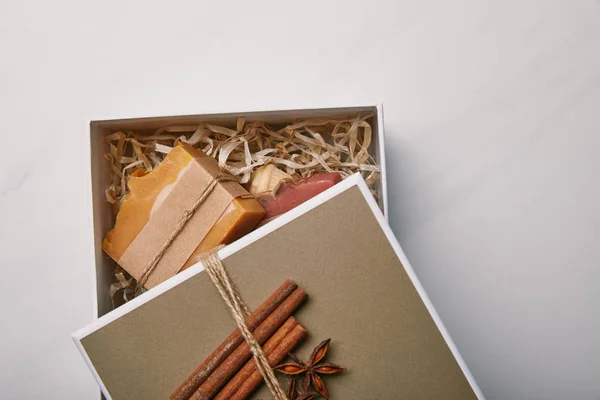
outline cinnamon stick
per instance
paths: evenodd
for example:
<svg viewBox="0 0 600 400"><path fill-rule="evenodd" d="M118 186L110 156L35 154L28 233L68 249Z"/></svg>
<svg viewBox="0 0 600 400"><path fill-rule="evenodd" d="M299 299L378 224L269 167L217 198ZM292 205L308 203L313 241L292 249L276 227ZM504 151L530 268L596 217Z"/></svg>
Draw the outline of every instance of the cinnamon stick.
<svg viewBox="0 0 600 400"><path fill-rule="evenodd" d="M307 334L307 330L299 323L284 339L278 346L267 355L268 362L273 367L279 364ZM245 400L256 390L263 380L261 373L257 370L255 365L253 362L253 373L241 384L236 392L227 399L232 400Z"/></svg>
<svg viewBox="0 0 600 400"><path fill-rule="evenodd" d="M170 396L170 400L188 400L201 385L210 375L244 340L239 330L237 328L226 340L202 362L199 366ZM246 323L251 332L254 330L262 323L284 302L297 287L293 281L287 280L247 318Z"/></svg>
<svg viewBox="0 0 600 400"><path fill-rule="evenodd" d="M254 360L252 357L219 392L213 400L226 400L237 391L242 384L256 369L256 365ZM298 322L294 317L290 317L277 331L273 336L267 340L263 347L263 350L267 356L273 351L298 324Z"/></svg>
<svg viewBox="0 0 600 400"><path fill-rule="evenodd" d="M208 400L215 396L218 392L246 362L251 356L251 351L249 345L244 341L215 369L199 388L190 398L193 400ZM301 288L297 288L272 314L268 316L266 320L257 327L253 334L257 342L262 345L266 340L272 336L275 332L291 315L306 298L306 292Z"/></svg>

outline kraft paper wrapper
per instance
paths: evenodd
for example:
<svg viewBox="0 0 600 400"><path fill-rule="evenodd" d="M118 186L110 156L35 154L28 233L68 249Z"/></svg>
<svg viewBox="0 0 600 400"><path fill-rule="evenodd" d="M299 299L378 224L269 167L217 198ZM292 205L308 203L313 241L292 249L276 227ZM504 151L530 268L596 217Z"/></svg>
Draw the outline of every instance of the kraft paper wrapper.
<svg viewBox="0 0 600 400"><path fill-rule="evenodd" d="M119 259L118 263L138 281L141 277L146 267L160 250L162 246L175 230L178 223L182 220L185 210L191 207L208 185L212 178L222 172L214 159L207 157L195 159L188 164L170 188L171 190L161 205L153 211L148 222ZM215 224L234 198L249 194L246 190L235 182L224 182L217 185L206 199L198 208L192 217L169 247L148 279L145 287L149 289L175 275L189 258L198 245Z"/></svg>
<svg viewBox="0 0 600 400"><path fill-rule="evenodd" d="M308 292L308 300L294 315L309 331L309 337L293 352L306 360L313 347L326 338L333 338L326 360L346 367L348 372L324 377L331 399L391 399L472 400L476 396L359 189L353 187L226 258L223 262L240 289L244 298L253 310L287 279L292 279ZM82 339L81 343L114 400L135 399L164 400L236 327L224 303L205 272L201 272ZM268 390L263 384L251 399L272 399ZM286 379L280 380L286 388Z"/></svg>

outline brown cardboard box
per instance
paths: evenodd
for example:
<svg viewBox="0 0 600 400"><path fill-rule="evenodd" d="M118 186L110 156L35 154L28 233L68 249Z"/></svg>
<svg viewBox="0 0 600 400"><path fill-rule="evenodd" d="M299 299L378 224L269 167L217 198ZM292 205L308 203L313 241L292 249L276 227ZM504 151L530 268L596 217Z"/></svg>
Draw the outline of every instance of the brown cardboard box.
<svg viewBox="0 0 600 400"><path fill-rule="evenodd" d="M256 307L287 279L292 279L307 291L310 300L294 315L309 330L309 337L296 352L304 357L315 344L328 337L333 338L328 360L346 367L348 372L326 379L331 399L483 399L482 395L386 222L384 217L361 177L355 175L220 251L219 255L251 308ZM235 327L229 312L201 265L197 264L75 333L73 337L107 398L118 399L165 399ZM264 387L254 394L255 399L272 398Z"/></svg>

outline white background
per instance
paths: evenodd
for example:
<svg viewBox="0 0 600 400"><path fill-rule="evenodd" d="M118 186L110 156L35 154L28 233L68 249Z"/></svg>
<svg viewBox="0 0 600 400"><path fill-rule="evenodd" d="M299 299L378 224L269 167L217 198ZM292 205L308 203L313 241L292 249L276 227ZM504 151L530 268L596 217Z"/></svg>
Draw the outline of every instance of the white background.
<svg viewBox="0 0 600 400"><path fill-rule="evenodd" d="M97 387L70 339L71 332L91 322L93 287L88 127L89 119L381 102L385 103L391 225L484 393L491 399L600 399L600 209L600 2L591 0L537 1L346 1L335 4L324 1L165 2L164 6L145 1L0 1L0 219L1 259L0 396L4 399L97 399Z"/></svg>

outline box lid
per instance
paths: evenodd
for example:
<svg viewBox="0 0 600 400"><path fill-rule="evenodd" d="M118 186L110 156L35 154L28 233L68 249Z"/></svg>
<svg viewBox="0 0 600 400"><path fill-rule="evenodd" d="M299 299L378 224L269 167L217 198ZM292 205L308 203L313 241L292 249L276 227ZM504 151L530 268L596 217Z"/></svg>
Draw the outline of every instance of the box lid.
<svg viewBox="0 0 600 400"><path fill-rule="evenodd" d="M297 350L303 355L325 338L332 338L331 362L342 364L348 371L327 381L330 398L365 398L474 399L483 397L362 178L355 175L220 251L219 255L250 307L256 307L288 278L295 281L309 294L309 301L294 315L309 330L309 337ZM72 336L108 399L165 399L236 326L202 266L198 264L96 321ZM264 386L252 398L271 398Z"/></svg>

